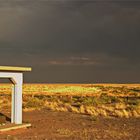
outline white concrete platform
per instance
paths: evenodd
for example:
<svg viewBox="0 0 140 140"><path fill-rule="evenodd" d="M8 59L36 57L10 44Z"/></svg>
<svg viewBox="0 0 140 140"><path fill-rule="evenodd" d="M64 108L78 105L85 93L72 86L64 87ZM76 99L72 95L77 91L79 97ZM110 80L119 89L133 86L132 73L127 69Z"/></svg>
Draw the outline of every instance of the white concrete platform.
<svg viewBox="0 0 140 140"><path fill-rule="evenodd" d="M29 123L18 124L14 124L10 123L12 124L7 124L3 126L0 126L0 132L6 132L7 131L19 129L31 127L31 124Z"/></svg>

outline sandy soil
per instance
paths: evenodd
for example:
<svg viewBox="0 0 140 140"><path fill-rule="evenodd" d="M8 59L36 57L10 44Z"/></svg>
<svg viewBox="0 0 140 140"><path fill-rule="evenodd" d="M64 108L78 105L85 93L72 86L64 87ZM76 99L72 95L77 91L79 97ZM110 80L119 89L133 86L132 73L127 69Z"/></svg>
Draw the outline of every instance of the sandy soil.
<svg viewBox="0 0 140 140"><path fill-rule="evenodd" d="M94 117L86 115L76 114L69 112L55 112L45 109L39 110L41 111L24 112L23 115L24 122L30 122L32 125L32 127L27 129L23 129L11 131L3 133L0 133L0 140L140 140L140 117L139 119L133 118L128 119L120 118L112 118ZM9 114L5 112L6 115L10 115Z"/></svg>

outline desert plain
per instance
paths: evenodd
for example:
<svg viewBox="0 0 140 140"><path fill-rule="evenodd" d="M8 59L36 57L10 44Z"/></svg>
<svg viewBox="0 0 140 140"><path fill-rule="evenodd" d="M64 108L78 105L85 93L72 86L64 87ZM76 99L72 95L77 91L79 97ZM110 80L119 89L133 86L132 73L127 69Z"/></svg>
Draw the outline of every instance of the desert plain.
<svg viewBox="0 0 140 140"><path fill-rule="evenodd" d="M140 138L140 84L23 84L23 121L31 123L33 125L29 128L16 130L0 133L0 140L139 140ZM1 116L5 116L8 118L5 123L9 123L11 111L11 92L12 84L0 84L0 112ZM4 124L0 121L1 125Z"/></svg>

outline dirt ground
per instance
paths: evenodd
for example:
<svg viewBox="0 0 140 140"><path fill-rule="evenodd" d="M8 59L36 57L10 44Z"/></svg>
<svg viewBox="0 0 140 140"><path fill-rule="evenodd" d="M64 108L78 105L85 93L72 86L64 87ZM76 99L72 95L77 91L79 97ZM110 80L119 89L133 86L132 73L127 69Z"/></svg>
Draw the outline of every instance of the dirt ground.
<svg viewBox="0 0 140 140"><path fill-rule="evenodd" d="M24 122L29 122L33 125L32 126L31 128L16 130L11 131L2 133L0 133L0 140L140 140L140 118L131 118L127 119L123 118L110 118L96 117L85 115L79 114L75 114L71 112L56 112L45 109L41 109L43 110L37 111L23 112L23 118ZM9 114L5 112L5 114L9 116L11 114Z"/></svg>

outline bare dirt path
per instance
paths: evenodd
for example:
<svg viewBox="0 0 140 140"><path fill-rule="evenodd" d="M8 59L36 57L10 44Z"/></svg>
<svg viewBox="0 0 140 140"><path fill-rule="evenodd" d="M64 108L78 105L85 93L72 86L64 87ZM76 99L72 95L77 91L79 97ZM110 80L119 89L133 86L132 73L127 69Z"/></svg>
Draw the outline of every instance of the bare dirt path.
<svg viewBox="0 0 140 140"><path fill-rule="evenodd" d="M3 133L0 134L0 140L140 140L140 119L128 118L130 119L116 118L115 118L92 117L87 115L76 114L69 112L56 112L50 111L46 109L43 109L39 111L25 112L23 114L23 118L25 122L30 122L32 125L32 127L27 129L23 129L11 131Z"/></svg>

